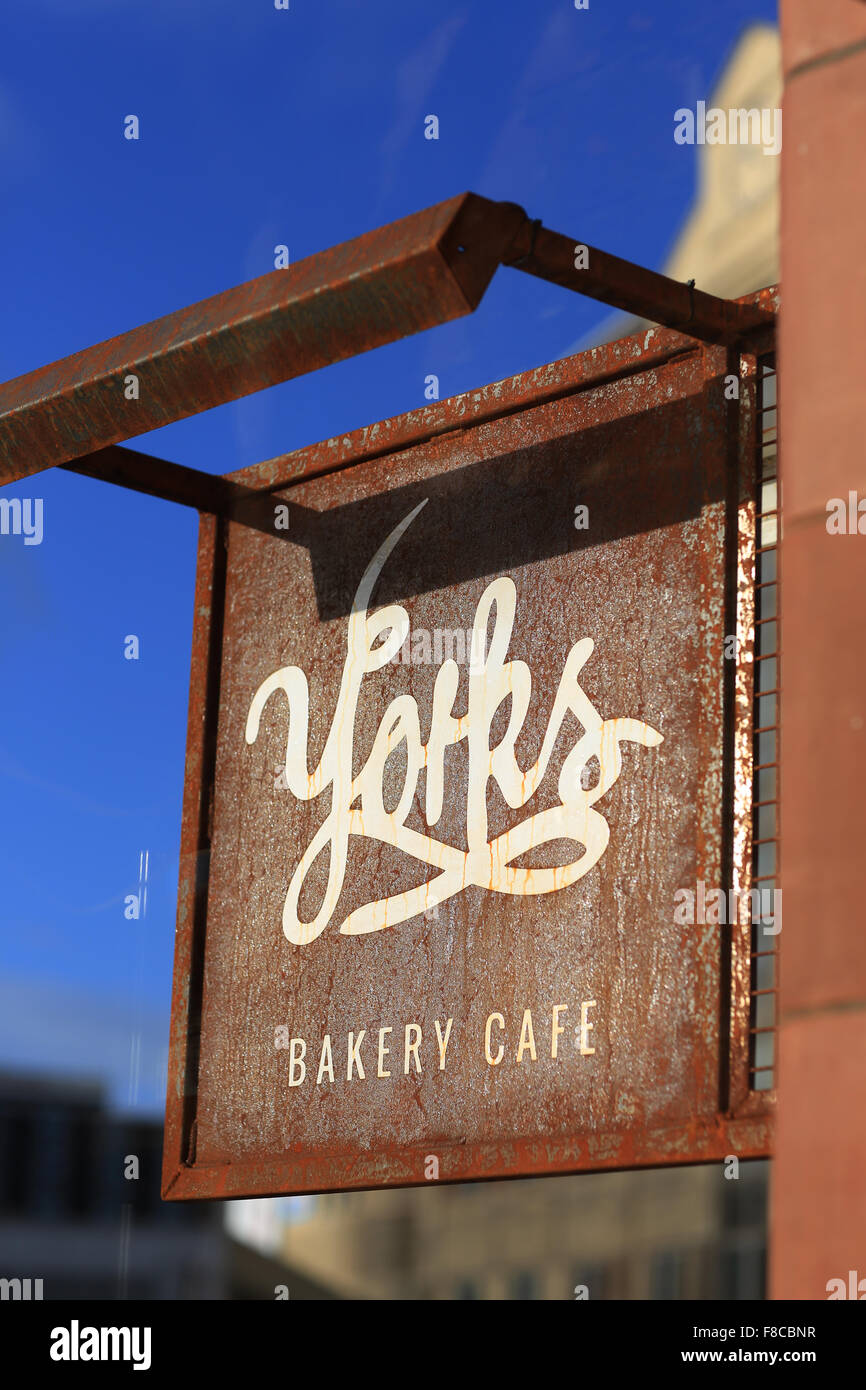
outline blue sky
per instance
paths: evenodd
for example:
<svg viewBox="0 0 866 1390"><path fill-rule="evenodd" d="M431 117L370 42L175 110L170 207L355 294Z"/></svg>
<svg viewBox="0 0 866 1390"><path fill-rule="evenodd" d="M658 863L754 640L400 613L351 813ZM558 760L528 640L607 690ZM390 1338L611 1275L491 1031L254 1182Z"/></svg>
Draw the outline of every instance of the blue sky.
<svg viewBox="0 0 866 1390"><path fill-rule="evenodd" d="M695 150L673 142L673 111L707 97L745 26L777 19L771 0L730 0L723 6L694 5L694 0L593 0L584 12L567 0L410 4L394 0L291 0L290 11L276 11L270 0L159 0L121 7L112 0L29 0L6 11L0 85L0 255L4 265L0 379L8 379L272 269L275 244L287 243L292 261L465 190L520 203L550 227L652 267L662 266L695 192ZM103 1075L115 1104L159 1111L170 997L197 520L192 511L54 470L16 485L3 495L44 499L44 539L38 547L0 535L0 1066ZM443 397L565 355L607 317L606 308L512 271L500 269L477 313L467 318L138 438L135 447L209 471L227 471L422 404L425 375L436 373ZM141 852L149 852L147 913L137 922L124 919L124 896L137 891ZM140 661L124 661L123 641L132 632L141 638ZM424 117L439 116L440 140L424 140ZM128 114L140 117L140 140L122 138Z"/></svg>

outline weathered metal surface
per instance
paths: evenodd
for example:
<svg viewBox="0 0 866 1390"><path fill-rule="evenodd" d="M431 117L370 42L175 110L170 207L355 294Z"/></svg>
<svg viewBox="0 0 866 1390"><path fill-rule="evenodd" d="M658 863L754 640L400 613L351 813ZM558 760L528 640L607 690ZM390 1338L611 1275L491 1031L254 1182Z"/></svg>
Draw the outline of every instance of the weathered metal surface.
<svg viewBox="0 0 866 1390"><path fill-rule="evenodd" d="M727 986L735 940L715 924L676 922L676 893L725 883L742 837L722 799L746 772L733 721L743 693L725 673L724 637L747 619L738 594L745 581L738 460L750 423L723 391L730 354L650 333L243 473L232 481L263 490L256 525L203 520L197 593L164 1180L166 1197L189 1198L409 1184L443 1181L753 1156L769 1152L767 1112L734 1112L729 1050L749 1001L738 972ZM447 659L446 642L488 625L494 642L479 671ZM359 663L408 620L412 659L359 675ZM611 720L594 760L581 736ZM387 758L381 742L397 717L398 743ZM362 1078L348 1060L361 1031ZM275 529L280 506L288 507L289 531ZM587 529L575 528L577 506L589 508Z"/></svg>
<svg viewBox="0 0 866 1390"><path fill-rule="evenodd" d="M593 348L576 356L548 363L526 372L293 451L228 474L229 479L250 488L272 489L368 459L395 453L424 440L471 427L510 411L560 398L590 386L616 381L667 362L677 355L693 355L698 349L694 340L664 329L652 328L643 333Z"/></svg>
<svg viewBox="0 0 866 1390"><path fill-rule="evenodd" d="M0 483L6 483L132 437L466 313L475 308L524 215L510 205L490 204L483 237L477 234L477 208L466 205L473 195L462 195L215 296L0 386ZM138 398L127 400L124 386L130 373L138 377Z"/></svg>
<svg viewBox="0 0 866 1390"><path fill-rule="evenodd" d="M465 194L230 290L0 386L0 485L105 449L122 441L474 310L500 262L710 342L732 344L773 327L773 312L766 304L722 300L584 244L578 259L574 240L531 223L520 206ZM111 480L141 487L143 474L133 452L110 459ZM146 490L170 497L175 481L155 467Z"/></svg>
<svg viewBox="0 0 866 1390"><path fill-rule="evenodd" d="M694 338L664 328L651 329L589 350L415 410L276 457L225 475L229 479L250 488L273 488L368 459L401 450L418 441L468 427L501 414L505 408L512 411L578 391L584 387L619 380L698 350ZM735 302L748 310L753 306L774 318L777 311L777 294L768 289ZM750 352L766 341L764 329L750 335Z"/></svg>
<svg viewBox="0 0 866 1390"><path fill-rule="evenodd" d="M728 925L731 944L729 976L732 1005L730 1011L731 1045L730 1102L738 1111L749 1104L749 1012L742 1007L742 1000L750 990L752 928L749 892L752 888L753 804L753 772L756 502L755 475L756 385L756 358L743 356L738 367L740 379L737 520L736 625L736 660L731 662L735 704L731 883L739 898L736 920Z"/></svg>
<svg viewBox="0 0 866 1390"><path fill-rule="evenodd" d="M758 509L756 459L760 454L761 426L757 410L757 371L759 359L752 351L740 357L738 488L737 492L736 661L731 661L736 711L733 728L734 738L733 831L731 884L739 899L736 919L730 924L731 954L728 976L730 992L730 1068L727 1096L728 1109L739 1116L775 1114L776 1091L753 1091L750 1070L750 1028L754 1020L741 1002L753 989L753 929L750 893L759 886L753 878L754 812L755 653L757 521ZM746 301L779 313L779 292L775 286L750 295ZM768 946L773 938L760 938Z"/></svg>

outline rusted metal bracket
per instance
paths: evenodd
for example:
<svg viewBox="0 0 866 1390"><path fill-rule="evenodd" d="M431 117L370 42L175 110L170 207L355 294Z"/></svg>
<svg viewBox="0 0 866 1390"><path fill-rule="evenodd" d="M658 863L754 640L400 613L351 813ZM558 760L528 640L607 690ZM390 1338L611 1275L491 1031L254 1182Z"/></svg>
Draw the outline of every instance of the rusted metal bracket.
<svg viewBox="0 0 866 1390"><path fill-rule="evenodd" d="M485 241L475 234L477 212L471 195L461 195L194 305L0 386L0 484L62 463L468 313L476 307L523 215L509 207L496 214ZM126 399L126 382L135 376L136 399ZM463 240L463 228L472 234L470 245Z"/></svg>
<svg viewBox="0 0 866 1390"><path fill-rule="evenodd" d="M770 311L728 300L700 291L692 283L686 285L548 229L526 217L512 253L503 258L503 264L554 283L627 312L716 345L735 346L755 332L772 325L775 317Z"/></svg>
<svg viewBox="0 0 866 1390"><path fill-rule="evenodd" d="M224 512L227 502L214 477L130 451L104 452L119 442L474 311L499 264L513 267L711 343L734 345L774 321L771 313L706 294L544 228L515 203L493 202L472 193L461 195L13 380L0 386L0 485L78 459L77 471L205 509Z"/></svg>
<svg viewBox="0 0 866 1390"><path fill-rule="evenodd" d="M274 532L274 505L267 491L247 485L230 477L191 468L121 446L110 446L71 462L59 465L61 469L196 509L200 512L235 521L273 536ZM291 538L294 544L309 545L311 535L309 515L294 503L287 504L292 514Z"/></svg>

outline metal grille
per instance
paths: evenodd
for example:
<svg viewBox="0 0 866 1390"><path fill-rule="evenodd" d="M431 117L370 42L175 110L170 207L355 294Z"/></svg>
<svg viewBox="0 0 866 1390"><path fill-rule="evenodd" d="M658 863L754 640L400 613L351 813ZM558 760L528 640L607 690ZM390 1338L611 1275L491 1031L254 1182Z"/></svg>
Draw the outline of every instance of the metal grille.
<svg viewBox="0 0 866 1390"><path fill-rule="evenodd" d="M779 726L780 665L779 548L780 513L775 356L760 358L758 365L758 419L756 473L757 517L755 636L753 831L752 885L760 891L762 913L753 912L751 949L750 1088L757 1091L773 1089L776 1056L777 944L775 909L779 854L778 815L780 791ZM764 916L773 922L756 920Z"/></svg>

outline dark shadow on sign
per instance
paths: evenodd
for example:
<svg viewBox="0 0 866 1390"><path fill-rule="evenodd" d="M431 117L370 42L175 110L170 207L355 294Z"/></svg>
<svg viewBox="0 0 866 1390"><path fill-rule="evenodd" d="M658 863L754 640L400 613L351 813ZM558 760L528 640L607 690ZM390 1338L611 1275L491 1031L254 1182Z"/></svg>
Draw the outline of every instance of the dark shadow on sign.
<svg viewBox="0 0 866 1390"><path fill-rule="evenodd" d="M373 592L372 607L516 569L520 566L696 519L707 505L725 501L726 415L723 384L719 378L706 381L703 393L473 462L454 466L454 435L431 441L424 449L433 477L320 511L294 503L291 488L244 500L232 518L309 550L320 620L327 621L348 615L363 573L386 536L421 502L427 502L390 556ZM344 469L301 484L316 489L324 507L345 489ZM481 448L489 429L466 431L466 451ZM288 529L274 530L275 507L288 506ZM378 472L383 481L387 460L373 460L357 466Z"/></svg>

